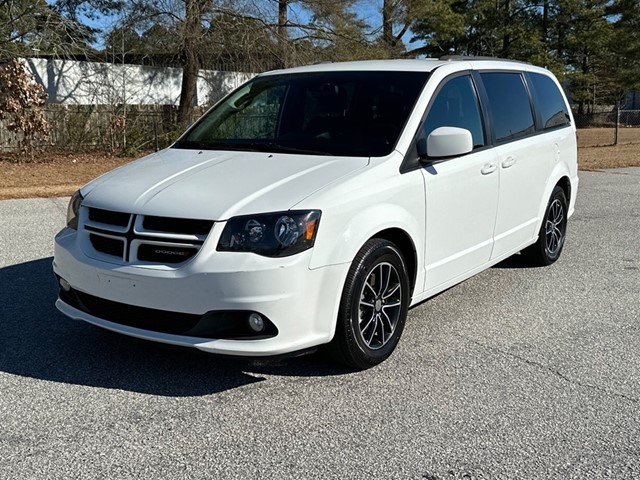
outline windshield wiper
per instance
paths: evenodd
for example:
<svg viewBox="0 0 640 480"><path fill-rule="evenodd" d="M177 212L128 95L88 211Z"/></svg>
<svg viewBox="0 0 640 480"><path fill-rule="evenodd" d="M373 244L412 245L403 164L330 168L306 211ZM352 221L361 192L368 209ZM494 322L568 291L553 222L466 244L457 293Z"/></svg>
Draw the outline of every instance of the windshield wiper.
<svg viewBox="0 0 640 480"><path fill-rule="evenodd" d="M323 151L318 151L309 149L305 149L281 145L274 142L251 142L247 143L229 144L224 144L219 148L226 149L243 151L254 151L270 153L291 153L315 155L332 155L331 153Z"/></svg>
<svg viewBox="0 0 640 480"><path fill-rule="evenodd" d="M182 140L184 141L179 141L174 144L172 148L189 149L206 149L206 145L202 142L193 141L189 140Z"/></svg>
<svg viewBox="0 0 640 480"><path fill-rule="evenodd" d="M273 153L288 153L313 155L334 156L330 152L286 146L271 142L257 142L237 143L215 142L210 143L185 140L176 144L175 148L211 150L222 150L247 151Z"/></svg>
<svg viewBox="0 0 640 480"><path fill-rule="evenodd" d="M270 150L279 153L294 153L314 155L333 156L333 154L327 151L322 151L286 146L275 143L269 145L273 148Z"/></svg>
<svg viewBox="0 0 640 480"><path fill-rule="evenodd" d="M260 143L235 143L213 142L214 143L206 142L202 142L186 140L175 144L176 148L208 150L222 150L245 151L264 152L269 151L268 144Z"/></svg>
<svg viewBox="0 0 640 480"><path fill-rule="evenodd" d="M207 148L221 150L246 151L259 152L263 152L268 151L268 145L263 143L216 143L211 145Z"/></svg>

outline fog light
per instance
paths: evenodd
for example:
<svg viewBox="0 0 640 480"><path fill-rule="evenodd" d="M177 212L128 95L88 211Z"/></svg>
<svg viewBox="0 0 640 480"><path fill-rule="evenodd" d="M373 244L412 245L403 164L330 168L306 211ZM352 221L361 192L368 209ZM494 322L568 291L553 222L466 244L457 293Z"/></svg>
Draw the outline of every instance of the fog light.
<svg viewBox="0 0 640 480"><path fill-rule="evenodd" d="M265 328L265 323L263 319L259 314L255 313L251 313L248 318L248 322L251 329L256 332L262 332Z"/></svg>
<svg viewBox="0 0 640 480"><path fill-rule="evenodd" d="M69 292L71 290L71 286L69 283L69 282L62 278L60 278L59 281L60 286L65 292Z"/></svg>

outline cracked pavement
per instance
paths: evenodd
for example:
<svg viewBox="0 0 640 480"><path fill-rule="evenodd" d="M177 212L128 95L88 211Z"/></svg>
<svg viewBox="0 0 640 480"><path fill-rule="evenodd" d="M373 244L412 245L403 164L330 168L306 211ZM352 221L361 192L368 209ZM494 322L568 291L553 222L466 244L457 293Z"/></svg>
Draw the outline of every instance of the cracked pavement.
<svg viewBox="0 0 640 480"><path fill-rule="evenodd" d="M569 223L568 239L560 261L548 268L526 268L512 258L412 309L399 348L385 364L366 372L352 373L328 363L318 354L286 360L245 362L203 355L126 338L63 317L53 307L56 291L51 272L52 237L64 222L67 198L0 201L0 478L282 478L533 479L640 479L640 167L603 172L582 172L576 213Z"/></svg>
<svg viewBox="0 0 640 480"><path fill-rule="evenodd" d="M560 371L549 366L539 363L509 352L500 350L496 348L484 345L477 341L463 336L459 337L465 339L480 347L485 349L491 353L504 355L525 363L531 366L547 370L549 372L557 376L561 379L567 382L572 383L581 387L586 388L594 389L606 394L620 397L635 403L639 402L638 398L632 397L625 394L614 391L611 391L596 385L581 383L581 382L568 377Z"/></svg>

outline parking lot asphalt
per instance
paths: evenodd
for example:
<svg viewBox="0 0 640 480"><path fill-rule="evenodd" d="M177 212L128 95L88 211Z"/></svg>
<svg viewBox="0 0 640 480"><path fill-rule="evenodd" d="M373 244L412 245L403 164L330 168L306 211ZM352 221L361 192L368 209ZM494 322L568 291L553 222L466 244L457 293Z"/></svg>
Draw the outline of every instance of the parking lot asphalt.
<svg viewBox="0 0 640 480"><path fill-rule="evenodd" d="M45 478L211 478L550 479L640 479L640 167L592 173L582 172L575 217L570 220L566 247L559 262L547 268L527 268L512 258L412 309L400 345L390 360L371 370L353 373L329 363L318 354L277 361L241 361L203 355L127 338L63 317L54 307L56 288L51 272L52 236L63 226L67 198L0 201L0 479Z"/></svg>

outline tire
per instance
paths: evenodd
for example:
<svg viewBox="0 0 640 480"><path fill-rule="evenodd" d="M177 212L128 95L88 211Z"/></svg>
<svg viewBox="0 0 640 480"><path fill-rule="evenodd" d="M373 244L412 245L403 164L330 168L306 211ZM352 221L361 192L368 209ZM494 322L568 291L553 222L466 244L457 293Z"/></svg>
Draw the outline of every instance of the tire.
<svg viewBox="0 0 640 480"><path fill-rule="evenodd" d="M328 353L337 361L355 369L362 370L375 366L388 358L397 346L405 324L410 297L410 288L406 265L400 250L392 243L386 240L374 238L366 242L353 261L343 289L337 322L335 335L328 347Z"/></svg>
<svg viewBox="0 0 640 480"><path fill-rule="evenodd" d="M557 185L553 191L545 212L544 219L541 226L536 243L528 247L522 251L523 258L530 264L537 266L548 266L558 260L562 251L566 237L567 217L567 200L564 191Z"/></svg>

